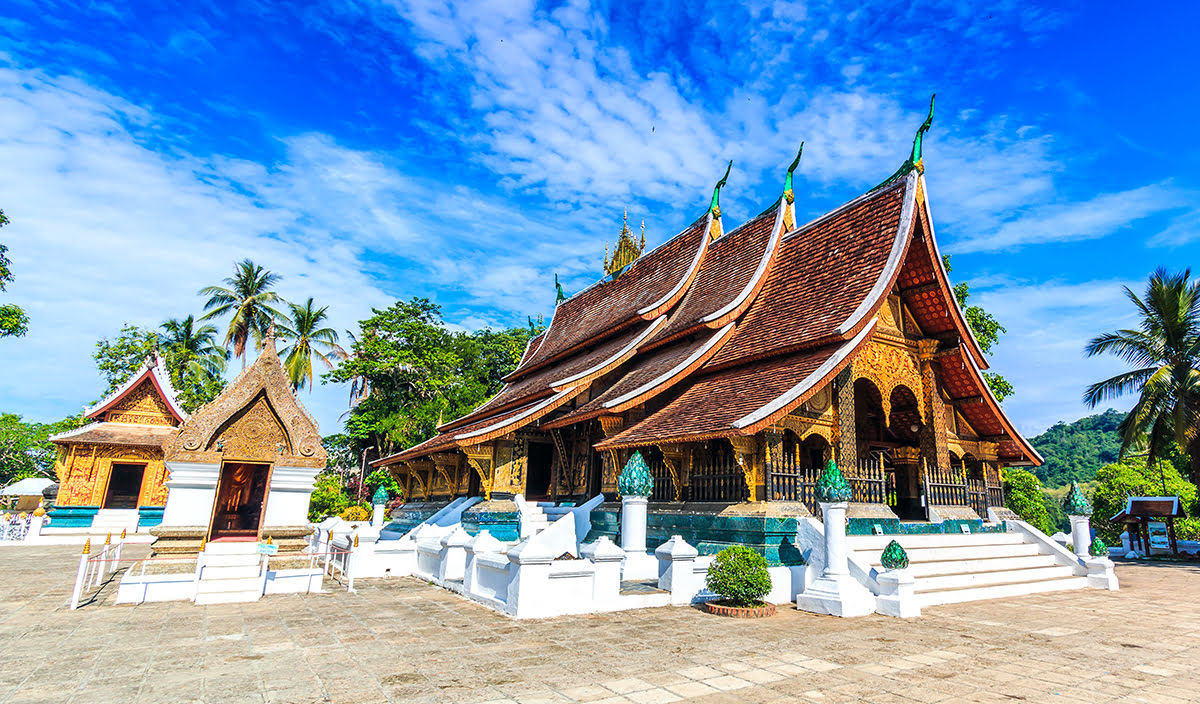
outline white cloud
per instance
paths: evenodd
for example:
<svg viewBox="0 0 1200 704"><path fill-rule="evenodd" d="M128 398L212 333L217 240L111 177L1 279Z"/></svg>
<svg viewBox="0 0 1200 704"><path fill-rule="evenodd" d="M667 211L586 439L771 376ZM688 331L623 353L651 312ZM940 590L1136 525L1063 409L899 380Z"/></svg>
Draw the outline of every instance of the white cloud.
<svg viewBox="0 0 1200 704"><path fill-rule="evenodd" d="M978 304L994 315L1007 329L990 357L991 371L1003 374L1012 384L1017 392L1002 404L1022 433L1032 437L1059 420L1070 422L1080 417L1100 412L1110 405L1123 411L1131 407L1134 399L1123 399L1096 409L1088 408L1081 400L1086 386L1127 370L1119 359L1108 357L1085 358L1083 351L1088 341L1101 333L1135 325L1136 313L1121 289L1127 285L1137 290L1142 284L1136 281L1094 280L1076 283L1048 280L981 286L979 281L972 282L972 304Z"/></svg>

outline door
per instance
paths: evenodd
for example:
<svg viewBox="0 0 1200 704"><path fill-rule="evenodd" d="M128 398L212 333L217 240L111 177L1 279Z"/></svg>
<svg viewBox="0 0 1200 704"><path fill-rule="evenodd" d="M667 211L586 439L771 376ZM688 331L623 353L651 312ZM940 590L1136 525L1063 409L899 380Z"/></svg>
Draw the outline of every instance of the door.
<svg viewBox="0 0 1200 704"><path fill-rule="evenodd" d="M145 464L136 464L114 463L111 468L110 477L104 501L103 508L108 509L137 509L138 501L145 468Z"/></svg>
<svg viewBox="0 0 1200 704"><path fill-rule="evenodd" d="M531 500L548 500L550 496L551 470L554 454L553 447L550 443L532 441L528 442L528 462L525 498Z"/></svg>
<svg viewBox="0 0 1200 704"><path fill-rule="evenodd" d="M227 539L257 539L264 511L271 465L253 463L227 462L222 467L217 487L216 498L210 530L210 540Z"/></svg>

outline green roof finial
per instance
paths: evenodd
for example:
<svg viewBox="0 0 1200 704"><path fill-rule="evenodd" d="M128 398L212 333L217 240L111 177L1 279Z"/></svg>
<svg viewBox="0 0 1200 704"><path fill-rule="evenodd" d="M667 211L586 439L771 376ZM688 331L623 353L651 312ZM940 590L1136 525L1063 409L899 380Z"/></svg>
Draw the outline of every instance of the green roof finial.
<svg viewBox="0 0 1200 704"><path fill-rule="evenodd" d="M909 161L909 165L915 167L918 171L923 172L923 166L922 162L923 154L923 136L931 127L933 116L936 92L931 97L928 115L926 119L919 128L914 139L912 151Z"/></svg>
<svg viewBox="0 0 1200 704"><path fill-rule="evenodd" d="M824 470L816 482L815 492L820 503L837 503L851 501L853 490L833 460L829 460Z"/></svg>
<svg viewBox="0 0 1200 704"><path fill-rule="evenodd" d="M788 169L785 180L784 196L789 204L794 203L793 180L793 174L800 162L804 146L804 142L802 142L796 157Z"/></svg>
<svg viewBox="0 0 1200 704"><path fill-rule="evenodd" d="M618 478L618 490L622 496L649 496L653 489L653 478L644 459L639 451L634 451Z"/></svg>
<svg viewBox="0 0 1200 704"><path fill-rule="evenodd" d="M726 184L732 165L732 160L730 160L725 174L717 183L714 190L710 207L710 212L712 212L714 217L720 217L719 198L720 189Z"/></svg>
<svg viewBox="0 0 1200 704"><path fill-rule="evenodd" d="M554 277L554 281L557 293L556 296L555 306L557 307L559 304L566 300L567 296L566 296L562 287L558 280L557 273L555 273Z"/></svg>
<svg viewBox="0 0 1200 704"><path fill-rule="evenodd" d="M1071 486L1064 502L1063 507L1068 516L1090 516L1093 511L1090 504L1079 487L1077 482L1072 482Z"/></svg>

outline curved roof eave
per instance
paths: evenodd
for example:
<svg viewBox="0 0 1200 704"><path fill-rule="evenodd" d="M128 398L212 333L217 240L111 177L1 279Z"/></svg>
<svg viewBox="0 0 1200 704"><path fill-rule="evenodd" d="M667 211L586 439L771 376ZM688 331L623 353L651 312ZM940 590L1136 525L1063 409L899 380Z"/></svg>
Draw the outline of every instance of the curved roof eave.
<svg viewBox="0 0 1200 704"><path fill-rule="evenodd" d="M1037 466L1041 466L1045 461L1044 457L1018 432L1007 417L983 376L981 370L967 349L964 343L960 343L960 350L964 359L970 361L966 368L971 371L971 376L983 397L1005 430L1005 432L1017 447L1025 453L1027 458Z"/></svg>

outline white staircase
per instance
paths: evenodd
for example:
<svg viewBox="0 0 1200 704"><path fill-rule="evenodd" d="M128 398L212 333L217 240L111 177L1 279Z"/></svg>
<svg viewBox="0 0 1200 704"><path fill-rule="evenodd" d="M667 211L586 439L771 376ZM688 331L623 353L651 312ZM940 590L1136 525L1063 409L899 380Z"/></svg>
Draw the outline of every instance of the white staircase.
<svg viewBox="0 0 1200 704"><path fill-rule="evenodd" d="M847 542L853 558L881 572L881 551L895 538L908 554L910 564L908 571L915 579L915 594L920 607L1088 587L1087 577L1079 575L1075 565L1067 563L1063 556L1050 553L1021 533L999 533L847 536Z"/></svg>
<svg viewBox="0 0 1200 704"><path fill-rule="evenodd" d="M88 532L94 535L107 534L118 535L124 530L131 534L137 531L139 516L137 509L100 509L94 516Z"/></svg>
<svg viewBox="0 0 1200 704"><path fill-rule="evenodd" d="M201 555L202 563L194 604L206 604L248 602L259 600L263 593L265 576L262 572L262 558L257 552L256 542L209 542Z"/></svg>
<svg viewBox="0 0 1200 704"><path fill-rule="evenodd" d="M528 503L522 510L520 516L520 536L522 539L536 535L550 526L550 520L540 505L533 503Z"/></svg>

